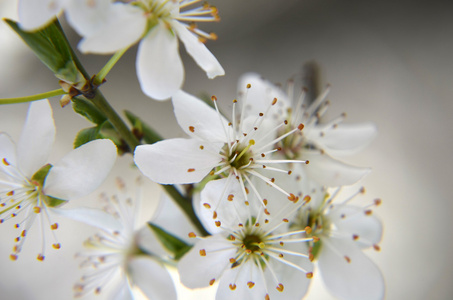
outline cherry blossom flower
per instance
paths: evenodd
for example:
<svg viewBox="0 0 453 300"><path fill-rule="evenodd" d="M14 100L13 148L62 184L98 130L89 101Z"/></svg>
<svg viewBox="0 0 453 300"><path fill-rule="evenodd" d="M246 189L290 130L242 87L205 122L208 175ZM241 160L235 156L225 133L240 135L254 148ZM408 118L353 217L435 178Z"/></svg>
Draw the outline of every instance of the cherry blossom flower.
<svg viewBox="0 0 453 300"><path fill-rule="evenodd" d="M216 39L215 34L209 34L197 28L194 22L207 22L218 21L217 9L207 4L197 7L189 8L201 0L144 0L129 2L102 0L93 0L95 1L71 2L68 8L68 20L83 38L79 45L79 49L84 53L108 54L124 49L140 41L136 63L137 73L143 92L154 99L163 100L172 96L182 85L184 77L184 71L178 48L178 39L182 41L187 51L201 68L206 72L210 79L224 74L224 70L216 59L203 43L207 39Z"/></svg>
<svg viewBox="0 0 453 300"><path fill-rule="evenodd" d="M366 192L363 188L341 201L340 188L334 189L332 194L327 194L324 189L318 188L311 191L312 201L301 210L295 222L291 227L293 230L302 229L309 225L313 232L302 236L308 237L312 234L320 238L319 242L313 245L312 252L324 282L330 292L340 299L383 299L385 291L384 279L379 269L361 250L373 247L376 251L380 250L379 244L382 234L382 223L373 215L371 207L379 205L382 201L378 198L371 204L364 207L349 204L355 197Z"/></svg>
<svg viewBox="0 0 453 300"><path fill-rule="evenodd" d="M289 120L290 126L282 128L282 134L302 124L305 126L303 131L299 131L292 135L282 140L277 144L280 150L275 154L291 159L305 159L310 161L310 166L295 166L295 168L304 168L307 176L321 184L332 187L353 184L370 172L369 168L356 167L342 162L335 157L355 153L363 148L371 142L377 133L375 125L371 123L353 124L344 124L345 113L327 123L321 123L321 119L330 104L326 99L330 90L330 86L310 105L304 104L306 89L297 91L293 80L288 81L288 89L286 93L278 87L263 79L259 75L251 73L243 76L239 81L240 91L246 82L260 87L248 93L260 93L249 97L263 100L254 102L248 107L249 111L254 112L260 108L263 102L275 97L279 99L278 108L274 112L274 117L279 123L283 119Z"/></svg>
<svg viewBox="0 0 453 300"><path fill-rule="evenodd" d="M63 12L65 6L68 2L73 0L18 0L18 9L20 22L22 29L30 31L37 30L47 25Z"/></svg>
<svg viewBox="0 0 453 300"><path fill-rule="evenodd" d="M179 138L164 140L151 145L141 145L136 148L134 158L136 164L144 175L156 182L163 184L182 184L199 182L209 174L212 179L220 180L224 185L218 192L219 198L223 197L231 184L238 182L242 188L242 195L247 202L249 192L253 193L264 206L265 199L254 186L251 178L256 178L270 185L291 200L296 199L293 194L281 188L273 175L283 173L290 177L291 170L282 166L299 163L306 164L308 161L281 159L274 160L270 155L277 150L273 147L279 141L292 134L303 129L302 125L280 136L276 136L277 129L287 125L285 121L277 126L268 120L268 112L277 102L276 98L266 105L263 111L254 115L243 114L239 117L236 116L237 100L233 101L232 121L228 122L220 113L217 108L216 97L212 97L216 110L200 100L182 91L178 91L172 98L175 114L180 127L192 138L187 139ZM243 106L247 106L248 98L245 94L243 99ZM249 84L248 89L254 89Z"/></svg>
<svg viewBox="0 0 453 300"><path fill-rule="evenodd" d="M21 230L10 258L15 261L22 248L24 241L36 219L40 219L40 223L43 239L42 249L37 258L42 261L45 257L45 227L53 231L59 227L57 223L52 221L51 214L57 213L76 218L84 218L91 220L98 217L95 211L81 208L66 210L60 209L59 206L67 202L84 196L95 190L103 181L111 169L116 159L117 153L115 145L109 140L95 140L71 151L54 165L46 164L54 141L55 129L51 108L47 100L33 102L30 106L25 124L17 147L6 133L0 133L0 223L10 220L17 220L15 227ZM58 250L61 246L53 232L54 241L52 247Z"/></svg>
<svg viewBox="0 0 453 300"><path fill-rule="evenodd" d="M313 236L306 238L291 238L311 230L308 227L302 230L289 231L287 225L291 222L293 213L309 199L286 202L277 214L267 215L259 201L254 201L245 206L239 184L237 181L228 192L235 195L235 201L222 201L216 204L217 198L211 198L205 203L212 206L217 205L218 218L217 223L218 230L210 236L204 238L198 237L193 232L188 235L198 240L194 246L180 261L178 266L181 282L189 288L197 288L209 286L218 281L217 299L301 299L306 292L309 284L309 279L313 277L311 261L312 257L308 250L307 243L319 240Z"/></svg>
<svg viewBox="0 0 453 300"><path fill-rule="evenodd" d="M82 297L93 292L96 294L107 293L103 290L108 290L109 299L133 299L133 288L137 287L148 299L176 299L176 292L171 277L159 259L162 250L147 224L143 228L139 221L141 196L136 194L135 198L130 196L122 180L117 179L118 193L109 197L103 193L102 198L106 203L105 210L116 218L117 222L116 226L106 225L101 221L97 226L103 229L84 243L86 250L77 254L82 261L81 266L85 271L84 276L74 285L75 297Z"/></svg>

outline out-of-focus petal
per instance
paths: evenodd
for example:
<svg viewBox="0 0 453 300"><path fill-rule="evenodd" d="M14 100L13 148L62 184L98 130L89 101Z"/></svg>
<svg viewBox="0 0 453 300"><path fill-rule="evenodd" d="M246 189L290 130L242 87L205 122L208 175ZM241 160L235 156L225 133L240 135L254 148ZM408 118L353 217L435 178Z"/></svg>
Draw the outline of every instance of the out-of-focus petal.
<svg viewBox="0 0 453 300"><path fill-rule="evenodd" d="M123 276L119 279L121 280L116 288L112 292L110 296L111 296L113 300L134 300L134 299L129 281L127 277Z"/></svg>
<svg viewBox="0 0 453 300"><path fill-rule="evenodd" d="M313 151L305 151L303 154L303 159L309 160L309 164L303 166L308 177L323 185L330 187L333 187L353 184L369 173L372 170L369 168L357 167L349 165L334 159L325 153L321 154Z"/></svg>
<svg viewBox="0 0 453 300"><path fill-rule="evenodd" d="M68 209L54 208L48 208L54 213L79 222L85 223L85 224L99 228L108 232L112 232L122 230L123 228L122 224L115 218L111 215L107 213L102 210L98 209L83 207L79 207L75 208Z"/></svg>
<svg viewBox="0 0 453 300"><path fill-rule="evenodd" d="M227 141L227 130L229 130L228 121L222 116L218 114L215 110L199 99L182 91L178 91L173 95L172 99L175 115L179 125L188 135L207 141L224 143Z"/></svg>
<svg viewBox="0 0 453 300"><path fill-rule="evenodd" d="M184 285L190 288L199 288L209 286L213 279L218 280L230 263L230 258L234 257L236 251L236 247L222 235L213 235L197 242L194 246L180 261L178 265L178 269L181 281Z"/></svg>
<svg viewBox="0 0 453 300"><path fill-rule="evenodd" d="M160 23L153 27L144 39L140 42L137 57L136 65L139 82L144 93L150 97L159 100L164 100L170 98L175 92L179 90L182 85L184 77L184 71L178 48L178 41L175 35L162 24Z"/></svg>
<svg viewBox="0 0 453 300"><path fill-rule="evenodd" d="M111 140L105 139L91 141L73 150L65 156L51 168L44 184L44 191L47 195L66 200L70 200L82 197L94 191L104 180L109 173L116 160L117 154L117 149Z"/></svg>
<svg viewBox="0 0 453 300"><path fill-rule="evenodd" d="M135 44L142 36L146 27L147 20L143 11L139 8L130 4L118 3L113 4L108 1L96 1L95 5L87 4L82 7L78 1L74 1L67 11L68 20L71 24L83 37L78 46L79 50L84 53L89 53L106 54L115 52Z"/></svg>
<svg viewBox="0 0 453 300"><path fill-rule="evenodd" d="M197 37L193 34L185 27L180 23L178 21L172 20L171 23L172 28L175 30L178 36L184 44L186 50L192 57L199 66L206 72L208 77L212 79L217 76L221 76L225 74L224 70L218 61L215 57L207 48L203 43L199 41Z"/></svg>
<svg viewBox="0 0 453 300"><path fill-rule="evenodd" d="M309 133L306 139L315 141L317 145L331 155L344 155L353 154L361 150L370 144L377 134L377 129L375 124L371 123L362 123L360 124L340 124L336 127L332 129L324 130L322 126L318 126L309 131Z"/></svg>
<svg viewBox="0 0 453 300"><path fill-rule="evenodd" d="M381 239L383 227L381 222L377 217L365 213L364 208L347 205L339 207L331 211L328 215L328 217L341 234L349 235L350 239L354 241L360 248L366 248L379 243ZM356 239L352 238L356 236Z"/></svg>
<svg viewBox="0 0 453 300"><path fill-rule="evenodd" d="M368 299L372 300L377 299L383 299L385 291L385 286L383 277L380 271L377 267L353 242L335 238L326 238L321 240L322 246L318 259L318 265L323 279L327 287L334 295L340 299L357 300Z"/></svg>
<svg viewBox="0 0 453 300"><path fill-rule="evenodd" d="M201 145L200 141L193 139L184 139L178 138L161 141L151 145L142 145L137 147L135 151L134 158L135 163L143 174L152 180L161 184L178 184L193 183L201 181L217 164L221 159L220 155L206 145ZM203 149L199 147L203 146Z"/></svg>
<svg viewBox="0 0 453 300"><path fill-rule="evenodd" d="M25 124L17 146L17 155L19 167L21 171L26 176L30 178L33 174L47 163L54 141L56 131L51 107L47 99L45 100L32 102L29 108Z"/></svg>
<svg viewBox="0 0 453 300"><path fill-rule="evenodd" d="M37 30L51 22L56 16L61 13L62 9L62 2L65 1L57 0L44 0L40 1L34 0L20 0L18 3L18 8L19 18L21 26L24 30L32 31Z"/></svg>
<svg viewBox="0 0 453 300"><path fill-rule="evenodd" d="M143 293L150 299L160 299L171 300L177 298L175 288L171 277L166 269L161 265L152 259L144 257L136 257L129 262L129 275L134 285L138 286Z"/></svg>

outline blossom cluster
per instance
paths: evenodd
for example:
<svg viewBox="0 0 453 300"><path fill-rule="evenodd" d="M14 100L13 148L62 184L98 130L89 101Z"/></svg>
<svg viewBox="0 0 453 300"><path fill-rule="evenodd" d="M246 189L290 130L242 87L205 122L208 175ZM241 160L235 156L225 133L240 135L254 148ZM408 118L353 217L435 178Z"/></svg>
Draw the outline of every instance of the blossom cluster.
<svg viewBox="0 0 453 300"><path fill-rule="evenodd" d="M61 104L72 103L74 111L87 118L94 126L80 131L70 152L54 164L48 162L56 131L51 105L45 97L33 97L18 145L4 132L0 132L0 223L9 222L19 231L9 258L17 260L29 233L40 227L43 242L36 258L43 262L47 254L47 237L51 231L53 249L59 250L62 246L55 231L60 227L53 217L62 216L97 227L99 232L85 241L85 249L75 254L85 275L74 285L74 297L108 293L111 299L133 299L136 288L148 299L177 299L177 292L167 268L176 268L182 285L192 289L207 287L217 288L215 299L301 299L307 294L313 276L321 276L327 289L338 299L383 299L385 290L383 277L379 269L361 250L369 248L379 251L383 228L372 208L381 204L380 198L361 205L354 204L365 192L364 187L348 194L343 188L357 183L370 172L370 168L350 165L342 160L345 155L352 155L368 146L377 134L376 126L372 123L350 124L345 122L346 115L342 114L331 120L325 120L330 85L312 99L304 86L299 88L298 78L289 79L285 90L254 73L244 74L239 80L237 94L229 101L214 96L205 101L182 91L184 71L178 48L179 40L210 79L224 74L223 68L203 43L208 39L216 40L216 35L199 29L195 22L219 21L217 9L198 0L147 0L125 1L99 0L19 0L19 23L9 23L59 79L62 89L48 96L64 95ZM177 123L188 136L183 138L162 139L144 122L129 111L126 115L132 125L130 129L107 103L99 88L106 74L127 49L138 42L136 68L143 93L157 100L171 99ZM140 177L136 184L137 194L130 196L123 180L116 179L117 192L102 193L103 209L83 207L61 208L68 202L89 195L96 190L112 171L118 155L128 156ZM82 53L113 54L111 61L94 77L88 76L65 39L57 20L63 13L72 28L83 37L77 47ZM162 186L168 193L161 197L156 211L151 220L140 220L143 184L151 184L143 176ZM0 99L13 104L15 99Z"/></svg>

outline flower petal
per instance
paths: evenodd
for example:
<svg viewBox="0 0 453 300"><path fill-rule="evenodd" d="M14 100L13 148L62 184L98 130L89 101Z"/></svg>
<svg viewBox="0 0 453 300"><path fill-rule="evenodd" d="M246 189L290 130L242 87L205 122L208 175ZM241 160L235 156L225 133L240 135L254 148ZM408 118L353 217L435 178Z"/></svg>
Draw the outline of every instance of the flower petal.
<svg viewBox="0 0 453 300"><path fill-rule="evenodd" d="M323 279L327 287L335 297L342 299L354 300L369 299L383 299L385 291L384 279L380 271L374 263L351 241L347 241L343 239L329 238L325 238L321 240L322 244L318 259L318 265Z"/></svg>
<svg viewBox="0 0 453 300"><path fill-rule="evenodd" d="M54 213L79 222L102 229L108 232L120 231L123 227L121 223L115 218L111 215L107 213L102 210L98 209L83 207L79 207L75 208L68 209L54 208L48 208Z"/></svg>
<svg viewBox="0 0 453 300"><path fill-rule="evenodd" d="M328 215L329 220L333 223L339 232L344 235L353 240L353 236L358 236L358 238L354 239L355 243L361 248L366 248L379 243L381 239L383 230L381 221L373 215L366 214L363 208L349 205L345 205L331 210L331 211Z"/></svg>
<svg viewBox="0 0 453 300"><path fill-rule="evenodd" d="M16 146L15 144L8 134L1 132L0 133L0 160L6 159L6 163L16 166L17 159L16 156ZM0 168L1 170L5 169L5 173L8 173L5 168L7 167L4 161L0 161Z"/></svg>
<svg viewBox="0 0 453 300"><path fill-rule="evenodd" d="M345 185L350 185L356 182L366 175L371 172L370 168L357 167L346 164L334 159L325 153L323 154L313 151L305 151L303 154L303 159L309 160L309 164L303 166L308 177L323 185L330 187L333 187Z"/></svg>
<svg viewBox="0 0 453 300"><path fill-rule="evenodd" d="M179 125L187 134L205 141L210 141L214 143L224 143L228 140L226 136L226 131L229 127L228 122L223 116L219 115L216 111L201 100L180 90L173 95L172 99L175 115Z"/></svg>
<svg viewBox="0 0 453 300"><path fill-rule="evenodd" d="M178 269L181 281L184 285L190 288L196 288L207 287L213 279L218 280L230 263L230 258L234 257L236 251L236 247L222 235L213 235L198 241L194 246L180 261L178 265ZM205 255L200 255L205 253Z"/></svg>
<svg viewBox="0 0 453 300"><path fill-rule="evenodd" d="M134 298L128 278L125 276L121 276L120 281L110 294L110 297L114 300L134 300Z"/></svg>
<svg viewBox="0 0 453 300"><path fill-rule="evenodd" d="M44 184L44 193L51 196L61 199L68 200L79 198L88 194L95 190L104 180L109 173L115 162L117 155L117 150L113 142L107 139L102 139L89 142L71 151L51 168Z"/></svg>
<svg viewBox="0 0 453 300"><path fill-rule="evenodd" d="M182 85L184 77L184 71L182 62L179 54L177 38L168 30L164 24L158 23L139 44L136 65L139 82L144 93L150 97L159 100L164 100L170 98L175 92L179 90Z"/></svg>
<svg viewBox="0 0 453 300"><path fill-rule="evenodd" d="M78 1L72 1L70 6L66 9L68 20L78 33L84 37L78 45L79 50L84 53L89 53L106 54L115 52L135 44L142 36L146 27L146 17L142 9L132 5L123 3L111 3L107 0L101 1L84 1L84 6Z"/></svg>
<svg viewBox="0 0 453 300"><path fill-rule="evenodd" d="M201 181L218 163L221 159L220 155L205 145L202 150L200 141L193 139L183 139L179 138L161 141L151 145L142 145L137 147L135 151L134 158L135 163L143 174L152 180L161 184L178 184L193 183Z"/></svg>
<svg viewBox="0 0 453 300"><path fill-rule="evenodd" d="M333 129L323 130L322 125L316 127L309 131L308 139L314 141L319 147L327 152L331 155L346 155L353 154L361 150L370 144L377 134L377 129L375 124L371 123L363 123L359 124L340 124Z"/></svg>
<svg viewBox="0 0 453 300"><path fill-rule="evenodd" d="M40 101L36 101L30 104L26 120L17 148L17 157L20 170L30 179L33 174L47 163L54 141L56 131L51 107L47 99Z"/></svg>
<svg viewBox="0 0 453 300"><path fill-rule="evenodd" d="M21 26L24 30L31 31L37 30L51 22L62 10L62 1L58 0L45 0L41 1L31 0L20 0L18 4L18 11L20 23Z"/></svg>
<svg viewBox="0 0 453 300"><path fill-rule="evenodd" d="M178 36L184 44L187 52L190 54L195 61L207 74L210 79L214 78L217 76L221 76L225 74L224 70L218 61L215 57L207 48L203 43L198 40L197 36L190 32L189 30L176 20L172 20L171 23L172 28L175 30Z"/></svg>
<svg viewBox="0 0 453 300"><path fill-rule="evenodd" d="M129 268L129 275L134 285L137 285L144 294L150 299L162 299L169 300L177 298L174 284L169 272L161 265L152 259L145 257L136 257L130 261L128 266Z"/></svg>

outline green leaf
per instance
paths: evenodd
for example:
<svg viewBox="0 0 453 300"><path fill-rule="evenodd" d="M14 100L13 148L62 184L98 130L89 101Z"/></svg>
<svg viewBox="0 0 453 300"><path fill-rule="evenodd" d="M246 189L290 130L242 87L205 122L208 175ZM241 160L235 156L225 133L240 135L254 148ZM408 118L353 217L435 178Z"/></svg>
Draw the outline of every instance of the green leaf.
<svg viewBox="0 0 453 300"><path fill-rule="evenodd" d="M100 131L99 125L95 127L85 128L78 132L74 141L74 148L77 148L91 141L99 138L99 129Z"/></svg>
<svg viewBox="0 0 453 300"><path fill-rule="evenodd" d="M31 32L25 31L21 29L18 23L8 19L4 19L7 23L24 41L34 52L41 61L54 73L56 77L70 83L77 83L83 81L83 76L77 67L77 65L74 59L72 50L57 19L52 23L43 29Z"/></svg>
<svg viewBox="0 0 453 300"><path fill-rule="evenodd" d="M93 103L83 98L77 97L73 99L72 105L75 112L81 115L93 123L99 125L103 124L107 119L103 112L98 109Z"/></svg>
<svg viewBox="0 0 453 300"><path fill-rule="evenodd" d="M163 137L161 136L149 126L145 123L137 116L131 112L126 110L124 112L127 118L133 127L133 132L139 139L142 138L148 144L152 144L159 141L163 140Z"/></svg>
<svg viewBox="0 0 453 300"><path fill-rule="evenodd" d="M182 240L175 236L169 233L160 227L156 225L149 221L148 225L156 235L164 247L170 252L174 255L174 260L178 260L186 253L193 247Z"/></svg>

